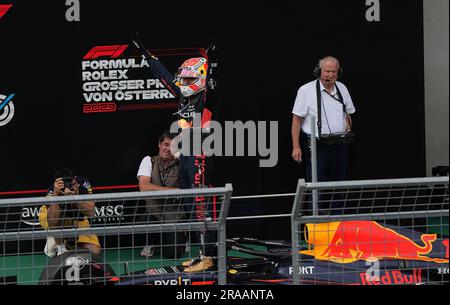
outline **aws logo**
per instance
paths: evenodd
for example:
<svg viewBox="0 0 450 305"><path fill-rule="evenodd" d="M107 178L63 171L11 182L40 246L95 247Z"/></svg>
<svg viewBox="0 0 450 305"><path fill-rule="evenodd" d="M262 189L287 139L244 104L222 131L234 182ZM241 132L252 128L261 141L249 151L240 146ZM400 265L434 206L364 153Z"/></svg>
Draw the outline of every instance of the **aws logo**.
<svg viewBox="0 0 450 305"><path fill-rule="evenodd" d="M41 206L38 207L36 206L32 207L25 207L22 209L21 218L21 222L31 226L38 226L39 224L39 215L41 211Z"/></svg>
<svg viewBox="0 0 450 305"><path fill-rule="evenodd" d="M11 4L0 4L0 18L2 18L6 13L13 5Z"/></svg>

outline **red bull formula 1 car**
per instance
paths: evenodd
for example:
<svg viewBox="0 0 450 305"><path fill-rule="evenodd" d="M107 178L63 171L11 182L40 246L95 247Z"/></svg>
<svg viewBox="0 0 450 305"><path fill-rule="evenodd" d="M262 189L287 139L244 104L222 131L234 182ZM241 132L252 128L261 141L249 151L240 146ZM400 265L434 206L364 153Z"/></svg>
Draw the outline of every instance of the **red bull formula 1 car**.
<svg viewBox="0 0 450 305"><path fill-rule="evenodd" d="M417 231L385 225L372 221L344 221L315 224L306 224L305 229L305 244L299 252L299 270L293 270L291 244L286 242L272 241L264 241L248 238L235 238L227 240L227 249L251 255L251 258L227 256L227 283L245 285L268 284L287 285L292 284L294 271L298 273L301 284L352 285L390 285L449 284L448 237L435 234L425 234ZM137 271L117 276L111 268L97 257L88 252L69 252L55 258L41 274L40 284L103 284L126 285L213 285L218 283L217 272L212 270L199 273L185 273L182 266L168 266ZM67 274L74 274L75 266L80 266L80 259L83 266L78 272L78 281L67 280ZM264 246L265 250L256 250L255 245Z"/></svg>

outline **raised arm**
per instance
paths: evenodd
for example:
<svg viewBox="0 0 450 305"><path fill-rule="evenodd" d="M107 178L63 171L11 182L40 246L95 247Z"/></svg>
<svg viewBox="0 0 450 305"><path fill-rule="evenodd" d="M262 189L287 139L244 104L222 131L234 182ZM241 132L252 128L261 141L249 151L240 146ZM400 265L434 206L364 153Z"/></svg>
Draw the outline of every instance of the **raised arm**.
<svg viewBox="0 0 450 305"><path fill-rule="evenodd" d="M160 80L169 91L177 98L181 93L179 88L176 84L176 79L174 74L169 71L161 62L146 49L138 38L133 39L133 44L138 51L142 54L143 58L145 58L153 75Z"/></svg>
<svg viewBox="0 0 450 305"><path fill-rule="evenodd" d="M203 113L202 126L204 126L208 121L212 119L213 114L216 110L219 100L219 95L220 83L218 70L219 66L218 53L217 46L212 45L208 47L206 54L207 54L208 66L207 78L206 87L206 103Z"/></svg>

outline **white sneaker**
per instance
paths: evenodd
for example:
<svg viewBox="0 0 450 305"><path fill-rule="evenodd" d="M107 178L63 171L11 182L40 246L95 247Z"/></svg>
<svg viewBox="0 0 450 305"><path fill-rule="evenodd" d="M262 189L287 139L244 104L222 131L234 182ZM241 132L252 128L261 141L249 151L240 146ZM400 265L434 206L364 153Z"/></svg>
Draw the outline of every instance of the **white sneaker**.
<svg viewBox="0 0 450 305"><path fill-rule="evenodd" d="M45 249L44 247L44 252L47 256L52 257L56 256L57 252L55 239L53 237L49 236L48 235L46 242Z"/></svg>
<svg viewBox="0 0 450 305"><path fill-rule="evenodd" d="M185 246L185 253L189 253L191 250L191 245L189 240L187 240Z"/></svg>
<svg viewBox="0 0 450 305"><path fill-rule="evenodd" d="M64 253L69 251L66 247L64 243L60 245L56 245L56 249L57 251L56 255L58 256Z"/></svg>

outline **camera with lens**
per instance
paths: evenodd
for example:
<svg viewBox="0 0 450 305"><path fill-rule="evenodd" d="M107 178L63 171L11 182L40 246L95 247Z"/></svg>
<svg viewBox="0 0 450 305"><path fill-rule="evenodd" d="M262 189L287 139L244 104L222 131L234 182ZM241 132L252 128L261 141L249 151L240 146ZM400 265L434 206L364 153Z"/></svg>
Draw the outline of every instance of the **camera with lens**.
<svg viewBox="0 0 450 305"><path fill-rule="evenodd" d="M73 178L71 177L64 177L60 178L63 180L64 185L64 189L62 190L63 192L66 188L72 191L74 189L73 184Z"/></svg>
<svg viewBox="0 0 450 305"><path fill-rule="evenodd" d="M64 218L72 218L76 219L80 217L78 209L76 208L71 204L62 204L61 206L61 210L62 210L64 214L63 215ZM61 178L64 184L64 188L61 190L60 195L63 196L65 195L64 190L68 189L73 192L74 188L73 181L73 177L67 176L68 177L63 177Z"/></svg>

